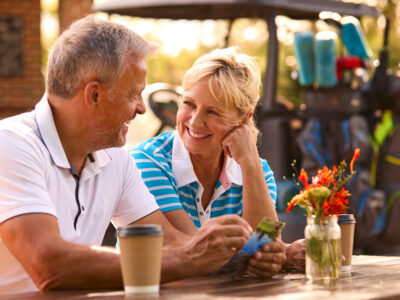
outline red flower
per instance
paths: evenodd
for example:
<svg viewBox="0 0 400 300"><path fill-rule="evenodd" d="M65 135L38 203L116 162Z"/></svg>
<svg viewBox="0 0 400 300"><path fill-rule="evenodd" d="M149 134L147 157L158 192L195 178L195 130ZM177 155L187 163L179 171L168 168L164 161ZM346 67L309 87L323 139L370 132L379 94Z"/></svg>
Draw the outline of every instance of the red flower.
<svg viewBox="0 0 400 300"><path fill-rule="evenodd" d="M333 214L341 214L346 213L346 211L348 207L347 206L349 199L345 197L351 196L350 195L350 194L343 186L342 189L333 193L332 194L329 198L325 200L323 204L324 216L327 216Z"/></svg>

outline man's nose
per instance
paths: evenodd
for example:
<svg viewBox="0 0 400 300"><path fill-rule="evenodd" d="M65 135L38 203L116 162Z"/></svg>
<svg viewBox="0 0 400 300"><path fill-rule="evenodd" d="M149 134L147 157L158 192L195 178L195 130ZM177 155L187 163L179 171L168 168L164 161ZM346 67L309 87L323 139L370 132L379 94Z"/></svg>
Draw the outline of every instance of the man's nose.
<svg viewBox="0 0 400 300"><path fill-rule="evenodd" d="M136 108L136 113L140 114L144 114L146 111L146 107L144 103L143 98L141 97Z"/></svg>

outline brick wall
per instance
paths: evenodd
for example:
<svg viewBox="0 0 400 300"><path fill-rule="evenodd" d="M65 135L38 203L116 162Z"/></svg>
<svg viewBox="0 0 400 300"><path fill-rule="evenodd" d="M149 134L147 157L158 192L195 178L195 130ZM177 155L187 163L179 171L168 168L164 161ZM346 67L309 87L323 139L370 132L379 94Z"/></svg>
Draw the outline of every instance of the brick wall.
<svg viewBox="0 0 400 300"><path fill-rule="evenodd" d="M18 113L32 109L44 92L44 82L41 71L41 55L40 32L40 0L0 0L0 18L17 18L22 21L22 47L22 67L21 74L17 76L0 76L0 118L2 118Z"/></svg>
<svg viewBox="0 0 400 300"><path fill-rule="evenodd" d="M21 58L22 65L20 74L10 76L5 75L0 71L0 119L16 114L33 109L35 104L39 101L45 90L45 85L43 76L41 72L42 65L41 60L40 23L40 0L0 0L0 20L9 19L16 19L21 22L22 26L20 48L22 53ZM75 20L83 17L91 13L91 7L94 0L59 0L60 33ZM0 22L0 53L4 44L3 37L1 33L3 29ZM8 61L0 58L0 68L8 67ZM12 45L6 47L11 55L14 50ZM8 35L10 41L13 39L12 35Z"/></svg>
<svg viewBox="0 0 400 300"><path fill-rule="evenodd" d="M59 0L59 14L60 32L67 28L72 22L85 16L91 13L91 7L93 3L93 0Z"/></svg>

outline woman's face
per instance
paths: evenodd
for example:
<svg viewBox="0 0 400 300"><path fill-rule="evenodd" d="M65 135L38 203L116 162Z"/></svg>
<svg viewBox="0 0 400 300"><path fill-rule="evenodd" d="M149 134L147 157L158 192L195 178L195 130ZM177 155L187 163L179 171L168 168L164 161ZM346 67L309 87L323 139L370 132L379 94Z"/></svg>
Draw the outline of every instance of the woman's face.
<svg viewBox="0 0 400 300"><path fill-rule="evenodd" d="M222 150L221 141L234 127L239 125L243 116L241 116L237 109L232 107L227 107L223 104L218 102L213 96L208 85L208 77L202 79L195 84L184 90L177 114L177 128L184 145L189 152L194 155L211 154L216 156L220 154Z"/></svg>

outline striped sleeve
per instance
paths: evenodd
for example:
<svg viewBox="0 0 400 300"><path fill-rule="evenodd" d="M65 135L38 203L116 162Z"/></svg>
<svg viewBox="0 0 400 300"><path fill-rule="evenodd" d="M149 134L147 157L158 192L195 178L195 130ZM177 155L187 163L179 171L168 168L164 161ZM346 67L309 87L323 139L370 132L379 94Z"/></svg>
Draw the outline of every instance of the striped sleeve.
<svg viewBox="0 0 400 300"><path fill-rule="evenodd" d="M154 196L161 211L165 213L166 212L178 209L183 209L177 192L175 180L173 177L172 172L165 158L160 155L154 156L141 149L136 148L131 151L131 155L135 160L137 166L140 171L145 184L149 190Z"/></svg>
<svg viewBox="0 0 400 300"><path fill-rule="evenodd" d="M274 176L273 172L269 166L266 160L262 159L261 160L263 169L265 180L267 184L268 189L275 206L276 206L277 190L276 182Z"/></svg>

